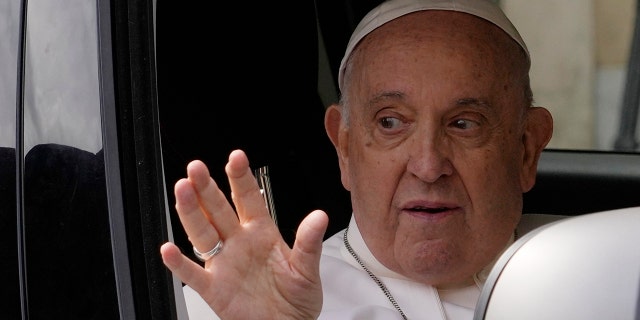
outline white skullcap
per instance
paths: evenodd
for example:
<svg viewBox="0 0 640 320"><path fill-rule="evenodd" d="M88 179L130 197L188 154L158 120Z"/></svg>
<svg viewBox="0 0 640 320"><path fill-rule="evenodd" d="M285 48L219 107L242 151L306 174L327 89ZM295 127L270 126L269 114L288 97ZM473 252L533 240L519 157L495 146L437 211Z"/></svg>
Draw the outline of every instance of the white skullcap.
<svg viewBox="0 0 640 320"><path fill-rule="evenodd" d="M433 10L446 10L467 13L484 19L498 26L522 47L528 59L530 59L527 47L517 30L498 5L488 0L386 0L368 13L360 22L355 29L350 39L340 66L338 82L340 90L343 90L344 72L346 67L346 63L355 47L364 37L377 28L388 22L407 14L418 11Z"/></svg>

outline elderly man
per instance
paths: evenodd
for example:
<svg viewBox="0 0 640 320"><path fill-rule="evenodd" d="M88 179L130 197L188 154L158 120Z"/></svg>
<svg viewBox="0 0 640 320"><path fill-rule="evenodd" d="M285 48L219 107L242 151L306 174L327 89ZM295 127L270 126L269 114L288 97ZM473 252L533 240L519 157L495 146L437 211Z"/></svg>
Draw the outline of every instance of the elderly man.
<svg viewBox="0 0 640 320"><path fill-rule="evenodd" d="M270 218L244 152L237 150L230 155L226 170L233 192L234 207L227 202L201 161L193 161L187 168L188 177L176 182L177 211L196 252L203 252L204 268L182 255L174 244L165 244L161 250L166 266L185 282L190 314L216 315L224 319L471 319L482 286L495 260L516 237L522 209L522 194L533 187L540 153L552 137L552 117L546 109L533 106L529 80L529 53L519 34L499 8L487 0L389 0L367 14L353 33L339 70L340 103L327 108L324 127L338 154L342 183L351 195L353 212L349 227L322 242L328 219L323 211L313 211L300 225L293 248L287 247ZM213 311L195 311L205 303Z"/></svg>

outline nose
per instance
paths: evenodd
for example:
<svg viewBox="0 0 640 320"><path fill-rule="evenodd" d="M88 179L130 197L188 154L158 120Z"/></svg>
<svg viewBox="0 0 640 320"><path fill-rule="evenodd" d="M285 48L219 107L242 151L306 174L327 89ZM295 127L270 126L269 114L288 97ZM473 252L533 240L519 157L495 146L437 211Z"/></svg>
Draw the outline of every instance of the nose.
<svg viewBox="0 0 640 320"><path fill-rule="evenodd" d="M453 172L453 166L445 143L441 142L436 138L424 138L420 139L418 138L415 142L407 164L407 170L413 175L426 182L434 182L444 176L450 176Z"/></svg>

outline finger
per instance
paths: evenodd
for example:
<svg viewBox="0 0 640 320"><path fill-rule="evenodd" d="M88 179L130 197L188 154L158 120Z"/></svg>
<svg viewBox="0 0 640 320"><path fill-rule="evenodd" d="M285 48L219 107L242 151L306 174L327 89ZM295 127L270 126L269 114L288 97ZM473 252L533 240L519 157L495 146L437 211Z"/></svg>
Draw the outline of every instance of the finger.
<svg viewBox="0 0 640 320"><path fill-rule="evenodd" d="M199 203L197 193L188 179L181 179L174 185L174 192L176 199L176 209L182 225L192 245L200 252L206 252L212 249L215 245L219 238L217 231L205 215L202 210Z"/></svg>
<svg viewBox="0 0 640 320"><path fill-rule="evenodd" d="M205 215L209 218L211 223L215 228L218 234L222 239L226 239L235 229L239 227L238 218L234 209L228 201L224 194L218 187L214 180L210 176L209 172L205 164L198 160L193 160L187 167L188 178L196 193L199 204ZM217 241L217 237L209 245L211 250Z"/></svg>
<svg viewBox="0 0 640 320"><path fill-rule="evenodd" d="M291 254L291 262L293 266L297 266L299 272L308 279L315 282L319 282L319 266L322 249L323 238L328 226L328 217L324 211L316 210L306 216L300 224L296 233L296 239Z"/></svg>
<svg viewBox="0 0 640 320"><path fill-rule="evenodd" d="M239 150L234 150L229 157L229 161L225 168L229 181L231 189L232 199L236 208L238 216L241 222L246 222L256 217L269 217L264 198L261 193L256 180L250 168L248 159L243 151Z"/></svg>
<svg viewBox="0 0 640 320"><path fill-rule="evenodd" d="M182 254L177 246L171 242L167 242L161 246L160 250L163 261L166 267L184 283L188 285L201 294L207 291L208 284L208 278L209 274L199 265Z"/></svg>

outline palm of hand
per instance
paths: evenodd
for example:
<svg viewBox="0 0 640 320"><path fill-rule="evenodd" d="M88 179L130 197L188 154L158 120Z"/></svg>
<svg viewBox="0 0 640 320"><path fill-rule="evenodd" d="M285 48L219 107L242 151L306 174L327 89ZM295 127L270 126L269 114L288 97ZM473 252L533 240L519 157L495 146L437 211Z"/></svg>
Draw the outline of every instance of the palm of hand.
<svg viewBox="0 0 640 320"><path fill-rule="evenodd" d="M300 224L293 249L288 247L268 213L258 187L250 172L246 156L239 150L231 154L226 170L231 185L236 212L209 176L206 166L200 162L190 164L188 170L189 181L176 183L177 206L181 221L194 246L205 247L221 238L224 242L223 250L213 258L205 262L204 268L180 254L176 254L162 248L164 263L184 282L196 290L221 319L313 319L319 314L322 304L322 293L319 275L319 263L322 240L328 222L325 212L315 211Z"/></svg>

